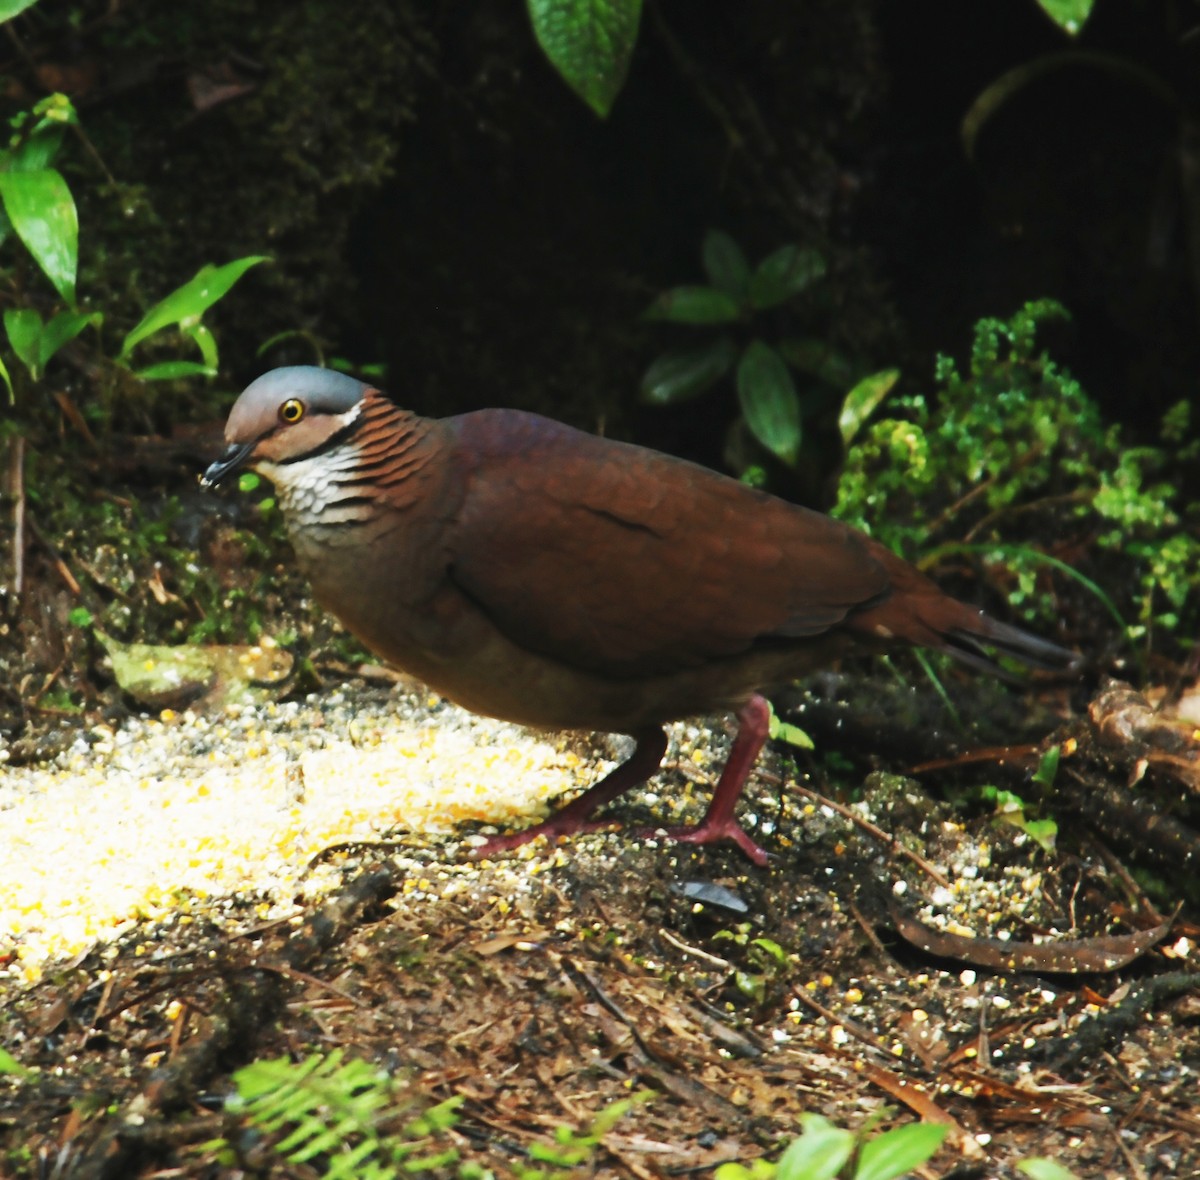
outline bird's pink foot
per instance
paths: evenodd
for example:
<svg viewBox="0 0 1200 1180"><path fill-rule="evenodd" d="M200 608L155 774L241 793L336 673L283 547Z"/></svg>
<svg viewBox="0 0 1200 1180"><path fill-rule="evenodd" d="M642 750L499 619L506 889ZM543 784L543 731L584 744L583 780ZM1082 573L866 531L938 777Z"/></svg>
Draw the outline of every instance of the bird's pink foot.
<svg viewBox="0 0 1200 1180"><path fill-rule="evenodd" d="M650 828L641 829L637 834L646 839L668 839L673 841L698 845L726 841L734 843L755 865L766 866L769 861L769 854L751 838L745 830L733 820L718 823L705 820L697 824L654 829Z"/></svg>
<svg viewBox="0 0 1200 1180"><path fill-rule="evenodd" d="M515 849L543 835L552 840L571 835L613 827L613 821L595 820L590 818L594 812L631 788L646 781L658 768L666 748L666 736L662 728L652 726L633 734L636 745L630 758L581 795L560 809L543 822L517 832L501 834L490 838L471 852L473 858L482 859Z"/></svg>

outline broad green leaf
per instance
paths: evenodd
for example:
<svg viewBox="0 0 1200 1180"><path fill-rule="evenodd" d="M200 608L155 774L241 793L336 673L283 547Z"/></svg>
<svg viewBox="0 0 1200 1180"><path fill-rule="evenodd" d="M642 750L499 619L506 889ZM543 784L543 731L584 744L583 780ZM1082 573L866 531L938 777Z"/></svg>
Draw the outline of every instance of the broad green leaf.
<svg viewBox="0 0 1200 1180"><path fill-rule="evenodd" d="M856 377L855 368L845 355L837 351L826 341L814 338L785 338L778 343L778 349L788 364L802 372L809 374L839 389L843 389L851 385Z"/></svg>
<svg viewBox="0 0 1200 1180"><path fill-rule="evenodd" d="M1076 1174L1051 1158L1036 1157L1017 1162L1015 1168L1033 1180L1078 1180Z"/></svg>
<svg viewBox="0 0 1200 1180"><path fill-rule="evenodd" d="M750 280L749 294L752 306L761 309L777 306L803 291L826 274L826 261L817 251L791 244L775 251L760 263Z"/></svg>
<svg viewBox="0 0 1200 1180"><path fill-rule="evenodd" d="M750 275L749 263L742 249L730 235L718 230L709 230L705 236L702 248L703 264L711 285L723 291L741 304L746 298Z"/></svg>
<svg viewBox="0 0 1200 1180"><path fill-rule="evenodd" d="M551 63L571 88L602 118L607 116L626 79L637 36L641 10L641 0L528 0L528 8L536 38Z"/></svg>
<svg viewBox="0 0 1200 1180"><path fill-rule="evenodd" d="M10 405L15 404L15 395L10 376L6 365L0 359L0 377L8 392Z"/></svg>
<svg viewBox="0 0 1200 1180"><path fill-rule="evenodd" d="M0 172L0 196L13 227L40 267L64 299L74 305L78 241L78 223L75 203L61 174L51 168L38 171Z"/></svg>
<svg viewBox="0 0 1200 1180"><path fill-rule="evenodd" d="M830 1123L820 1116L810 1115L803 1119L804 1133L788 1147L778 1162L775 1180L832 1180L852 1154L855 1141L853 1134Z"/></svg>
<svg viewBox="0 0 1200 1180"><path fill-rule="evenodd" d="M737 385L739 400L746 423L758 441L787 464L794 466L797 461L802 436L799 399L789 371L777 351L761 341L753 341L743 355L737 369Z"/></svg>
<svg viewBox="0 0 1200 1180"><path fill-rule="evenodd" d="M44 370L46 365L63 346L82 332L84 328L90 325L100 325L104 315L100 312L86 313L65 311L57 314L45 326L42 332L39 359L41 369Z"/></svg>
<svg viewBox="0 0 1200 1180"><path fill-rule="evenodd" d="M838 422L844 444L849 446L862 427L896 384L899 377L899 370L889 369L871 375L860 380L845 397L839 416Z"/></svg>
<svg viewBox="0 0 1200 1180"><path fill-rule="evenodd" d="M1038 4L1054 23L1071 36L1075 36L1081 31L1089 16L1095 0L1037 0Z"/></svg>
<svg viewBox="0 0 1200 1180"><path fill-rule="evenodd" d="M43 326L41 316L34 308L13 308L5 310L3 317L5 328L10 344L17 356L30 372L31 376L36 380L40 374L41 339Z"/></svg>
<svg viewBox="0 0 1200 1180"><path fill-rule="evenodd" d="M168 380L194 376L215 377L218 371L198 362L180 360L163 362L135 371L134 375L143 380Z"/></svg>
<svg viewBox="0 0 1200 1180"><path fill-rule="evenodd" d="M666 353L653 362L642 378L641 387L642 400L648 404L662 406L678 403L698 395L728 373L737 357L737 348L729 338L722 337L698 348L678 350Z"/></svg>
<svg viewBox="0 0 1200 1180"><path fill-rule="evenodd" d="M207 265L201 268L194 277L167 296L150 310L125 338L120 356L124 360L138 343L166 327L177 324L186 329L197 323L204 312L224 296L248 269L269 259L265 256L248 256L218 267Z"/></svg>
<svg viewBox="0 0 1200 1180"><path fill-rule="evenodd" d="M34 133L16 149L8 154L8 171L34 172L48 169L61 146L64 130L61 126L55 126Z"/></svg>
<svg viewBox="0 0 1200 1180"><path fill-rule="evenodd" d="M741 308L727 293L712 287L697 285L675 287L661 294L644 314L647 319L698 325L733 322L739 318Z"/></svg>
<svg viewBox="0 0 1200 1180"><path fill-rule="evenodd" d="M949 1130L945 1124L929 1123L915 1123L899 1127L868 1140L861 1148L853 1180L893 1180L908 1173L928 1160L938 1149Z"/></svg>
<svg viewBox="0 0 1200 1180"><path fill-rule="evenodd" d="M9 21L26 9L34 4L38 0L0 0L0 23Z"/></svg>

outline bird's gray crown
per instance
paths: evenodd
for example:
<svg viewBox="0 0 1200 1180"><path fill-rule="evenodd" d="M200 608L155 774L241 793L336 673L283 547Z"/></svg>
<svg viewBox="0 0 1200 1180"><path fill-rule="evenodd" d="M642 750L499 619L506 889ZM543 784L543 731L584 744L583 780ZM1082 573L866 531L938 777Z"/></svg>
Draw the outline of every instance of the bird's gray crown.
<svg viewBox="0 0 1200 1180"><path fill-rule="evenodd" d="M246 387L239 399L254 404L277 401L289 397L297 397L306 401L313 410L324 413L344 413L359 402L368 386L361 381L343 373L314 366L287 366L274 369L261 376Z"/></svg>

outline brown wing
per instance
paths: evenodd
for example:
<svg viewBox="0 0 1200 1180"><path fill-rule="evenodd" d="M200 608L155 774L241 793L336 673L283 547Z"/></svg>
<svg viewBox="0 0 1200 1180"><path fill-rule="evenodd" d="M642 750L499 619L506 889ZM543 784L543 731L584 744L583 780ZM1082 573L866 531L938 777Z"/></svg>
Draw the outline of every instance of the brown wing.
<svg viewBox="0 0 1200 1180"><path fill-rule="evenodd" d="M762 641L820 635L887 591L888 575L857 533L829 518L789 504L696 465L638 447L598 438L533 415L491 409L448 421L466 489L461 513L450 529L451 576L511 640L566 663L619 678L664 673L739 654Z"/></svg>

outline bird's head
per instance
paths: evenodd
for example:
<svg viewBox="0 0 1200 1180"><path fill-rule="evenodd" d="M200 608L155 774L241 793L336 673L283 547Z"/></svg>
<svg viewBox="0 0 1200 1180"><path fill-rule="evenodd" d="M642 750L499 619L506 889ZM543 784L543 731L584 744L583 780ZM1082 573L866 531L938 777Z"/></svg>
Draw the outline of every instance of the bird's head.
<svg viewBox="0 0 1200 1180"><path fill-rule="evenodd" d="M353 433L368 386L355 378L335 371L309 366L293 366L274 369L255 380L240 394L230 413L225 430L226 450L201 476L201 486L208 490L243 468L258 468L274 480L287 465L308 459L335 448L341 439Z"/></svg>

